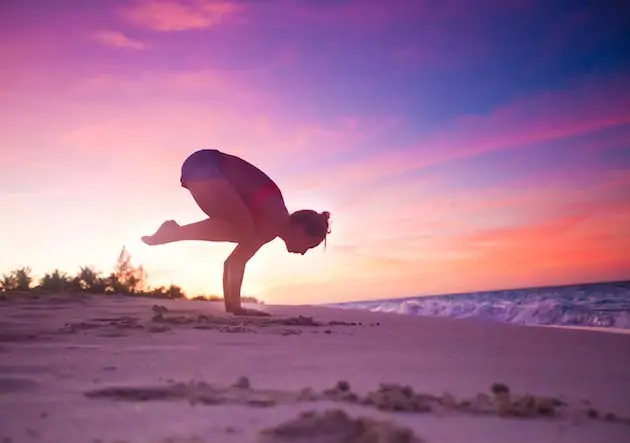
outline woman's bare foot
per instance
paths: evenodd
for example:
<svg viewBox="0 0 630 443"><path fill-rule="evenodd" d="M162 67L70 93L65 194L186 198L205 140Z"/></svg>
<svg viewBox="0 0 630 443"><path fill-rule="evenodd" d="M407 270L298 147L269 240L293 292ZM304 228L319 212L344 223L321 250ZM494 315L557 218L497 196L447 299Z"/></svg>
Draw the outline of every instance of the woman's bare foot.
<svg viewBox="0 0 630 443"><path fill-rule="evenodd" d="M238 308L227 311L230 312L234 315L237 316L250 316L267 317L271 316L271 314L261 311L253 309L243 308Z"/></svg>
<svg viewBox="0 0 630 443"><path fill-rule="evenodd" d="M176 234L179 227L178 223L173 220L168 220L163 223L153 235L149 236L142 236L142 241L148 245L159 245L171 242L177 240Z"/></svg>

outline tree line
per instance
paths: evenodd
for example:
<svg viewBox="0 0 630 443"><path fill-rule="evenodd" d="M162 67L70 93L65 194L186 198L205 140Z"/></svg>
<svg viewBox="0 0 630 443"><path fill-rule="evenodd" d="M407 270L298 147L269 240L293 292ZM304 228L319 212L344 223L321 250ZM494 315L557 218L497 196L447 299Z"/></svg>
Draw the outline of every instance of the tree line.
<svg viewBox="0 0 630 443"><path fill-rule="evenodd" d="M147 283L147 275L143 267L133 265L129 252L123 247L116 261L113 271L109 274L105 275L89 266L80 267L76 275L71 275L58 269L46 274L38 281L34 278L30 267L23 267L4 274L0 280L0 292L4 293L51 292L82 293L115 295L144 296L173 299L188 299L187 295L180 286L172 284L167 287L163 286L152 288ZM194 297L193 300L216 301L223 301L223 298L215 295ZM261 303L254 297L243 296L242 301L252 303Z"/></svg>

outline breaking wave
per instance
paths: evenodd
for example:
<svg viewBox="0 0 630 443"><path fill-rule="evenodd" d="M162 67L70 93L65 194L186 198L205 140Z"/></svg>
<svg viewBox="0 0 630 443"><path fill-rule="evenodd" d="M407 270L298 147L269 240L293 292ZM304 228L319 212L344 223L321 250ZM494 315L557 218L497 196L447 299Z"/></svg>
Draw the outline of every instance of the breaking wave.
<svg viewBox="0 0 630 443"><path fill-rule="evenodd" d="M630 282L580 285L560 287L496 291L449 295L419 297L335 304L336 307L348 308L422 316L429 316L482 319L501 322L535 325L577 326L630 329Z"/></svg>

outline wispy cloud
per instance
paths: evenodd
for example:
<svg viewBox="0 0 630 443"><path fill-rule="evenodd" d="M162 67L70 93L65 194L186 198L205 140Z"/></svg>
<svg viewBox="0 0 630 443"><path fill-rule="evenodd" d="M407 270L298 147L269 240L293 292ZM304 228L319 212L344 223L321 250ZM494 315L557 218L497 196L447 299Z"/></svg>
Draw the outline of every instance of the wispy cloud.
<svg viewBox="0 0 630 443"><path fill-rule="evenodd" d="M194 1L176 0L137 0L134 4L121 10L122 16L130 22L138 26L147 28L156 31L178 31L207 29L217 26L236 13L241 9L239 5L232 1L218 0L198 0Z"/></svg>
<svg viewBox="0 0 630 443"><path fill-rule="evenodd" d="M91 34L91 38L106 46L135 50L143 50L147 49L147 45L139 40L133 39L118 31L104 30L96 31Z"/></svg>
<svg viewBox="0 0 630 443"><path fill-rule="evenodd" d="M446 287L452 290L530 285L627 277L630 258L630 209L627 187L629 174L602 172L596 182L578 186L550 179L540 182L522 181L529 187L517 186L507 189L491 189L441 193L433 199L422 200L414 207L377 217L372 224L362 225L353 239L359 247L383 251L396 250L396 257L408 261L404 269L416 269L413 278L408 273L404 278L409 279L416 292L431 292L431 284ZM369 234L375 231L378 222L387 227L388 236ZM427 216L447 221L450 225L429 225ZM425 283L416 277L429 271L429 280ZM448 205L450 199L464 204ZM394 222L408 220L404 227ZM501 219L505 220L501 225L491 226Z"/></svg>
<svg viewBox="0 0 630 443"><path fill-rule="evenodd" d="M487 115L473 115L460 117L427 135L422 135L406 147L368 154L347 163L342 163L328 173L327 180L323 183L317 175L304 175L299 178L299 186L306 188L315 187L333 187L366 181L374 181L425 168L498 151L527 147L535 144L571 138L630 124L630 75L626 74L612 80L586 84L578 88L564 91L543 93L499 107Z"/></svg>
<svg viewBox="0 0 630 443"><path fill-rule="evenodd" d="M478 264L487 267L494 266L498 269L520 268L532 280L543 281L550 278L557 281L568 280L580 281L592 279L596 274L602 275L603 270L607 275L603 278L620 278L628 271L627 264L630 259L630 244L627 227L630 222L630 207L618 205L611 207L594 203L591 207L600 213L565 216L559 216L541 223L517 227L480 231L460 240L463 248L468 248L475 252L474 256Z"/></svg>
<svg viewBox="0 0 630 443"><path fill-rule="evenodd" d="M148 70L137 72L135 76L125 76L110 74L95 75L84 80L79 88L85 91L106 91L112 93L125 92L139 95L168 90L180 92L195 92L215 90L223 90L233 84L235 75L217 70L209 69L203 69L194 71L160 71Z"/></svg>

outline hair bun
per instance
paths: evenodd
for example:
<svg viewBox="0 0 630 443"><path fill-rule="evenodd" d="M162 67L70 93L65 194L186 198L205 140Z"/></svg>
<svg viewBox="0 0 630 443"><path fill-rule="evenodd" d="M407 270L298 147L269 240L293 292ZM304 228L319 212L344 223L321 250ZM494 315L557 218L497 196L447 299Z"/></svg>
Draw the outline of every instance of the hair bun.
<svg viewBox="0 0 630 443"><path fill-rule="evenodd" d="M329 233L331 232L330 227L329 221L331 216L331 213L328 211L324 211L319 214L319 215L324 223L325 223L326 228L326 232Z"/></svg>

